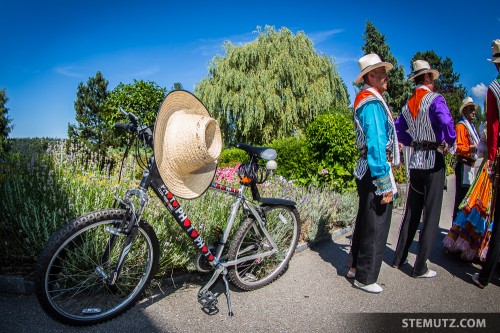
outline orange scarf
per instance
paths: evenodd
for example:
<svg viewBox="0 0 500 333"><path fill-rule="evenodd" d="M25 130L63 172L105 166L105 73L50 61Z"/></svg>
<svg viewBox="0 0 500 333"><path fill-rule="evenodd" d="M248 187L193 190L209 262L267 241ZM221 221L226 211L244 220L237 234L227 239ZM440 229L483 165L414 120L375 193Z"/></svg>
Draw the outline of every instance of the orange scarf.
<svg viewBox="0 0 500 333"><path fill-rule="evenodd" d="M357 105L363 100L373 94L368 90L361 90L363 91L359 92L355 99L354 104L354 109L356 109Z"/></svg>
<svg viewBox="0 0 500 333"><path fill-rule="evenodd" d="M422 99L424 98L426 94L430 92L430 91L424 88L417 88L414 93L412 97L409 99L408 103L408 107L411 115L414 120L417 116L420 109Z"/></svg>

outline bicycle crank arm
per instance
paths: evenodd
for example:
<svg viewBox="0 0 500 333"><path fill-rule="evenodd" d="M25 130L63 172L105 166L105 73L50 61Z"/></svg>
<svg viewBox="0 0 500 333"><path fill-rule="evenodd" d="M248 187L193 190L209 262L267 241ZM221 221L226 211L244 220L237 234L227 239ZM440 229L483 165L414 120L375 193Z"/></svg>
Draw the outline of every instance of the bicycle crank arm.
<svg viewBox="0 0 500 333"><path fill-rule="evenodd" d="M212 276L205 286L201 287L198 293L198 298L207 293L212 286L216 281L225 268L225 267L220 264L218 264Z"/></svg>

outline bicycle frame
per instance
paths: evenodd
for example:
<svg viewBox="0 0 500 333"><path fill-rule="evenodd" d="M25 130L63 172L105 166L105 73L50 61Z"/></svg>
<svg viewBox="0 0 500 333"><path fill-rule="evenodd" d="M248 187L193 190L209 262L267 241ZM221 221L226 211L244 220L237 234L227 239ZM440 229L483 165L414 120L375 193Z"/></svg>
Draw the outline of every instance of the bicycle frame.
<svg viewBox="0 0 500 333"><path fill-rule="evenodd" d="M239 189L214 182L205 185L207 189L219 191L231 196L231 207L226 211L227 217L225 228L215 227L216 237L208 243L193 224L178 200L163 180L153 154L148 159L146 167L142 160L137 160L143 171L139 186L128 189L123 197L115 197L114 209L103 209L80 216L66 226L49 240L38 260L35 281L38 299L46 313L58 321L76 325L83 325L99 323L117 316L130 308L142 295L158 268L160 253L160 245L154 228L141 218L149 199L149 188L153 191L197 249L196 267L201 272L213 272L209 281L198 290L198 300L204 312L216 313L219 293L210 290L220 277L224 283L229 315L233 315L230 296L229 281L242 290L255 290L272 282L284 272L296 248L300 232L300 218L294 201L278 198L261 198L257 185L265 182L270 172L276 168L277 152L271 148L238 143L235 147L247 152L249 160L239 166L238 173L241 179ZM152 129L144 126L139 118L122 110L129 119L129 123L115 123L116 128L133 134L125 151L123 162L135 141L138 155L141 145L152 148L154 143ZM259 163L263 160L267 161L265 166Z"/></svg>
<svg viewBox="0 0 500 333"><path fill-rule="evenodd" d="M265 221L262 217L260 207L252 204L244 194L246 186L242 185L240 189L236 189L225 185L212 182L209 187L211 189L221 191L237 198L233 204L227 222L224 232L214 255L203 238L194 226L176 198L168 189L160 176L153 156L152 156L144 173L138 189L132 189L127 191L127 198L134 196L138 197L140 201L140 206L138 211L129 199L120 202L131 207L133 220L126 231L130 231L135 223L140 220L140 217L148 201L147 190L151 188L171 214L182 229L192 241L197 250L201 252L211 266L215 268L213 276L207 284L199 290L199 294L203 294L207 292L221 274L227 272L227 267L239 264L246 261L260 259L272 255L278 251L278 246L265 227ZM236 220L237 214L241 206L250 214L254 216L261 230L273 248L268 251L239 258L239 259L227 262L220 261L221 256L233 225ZM118 274L128 251L129 246L125 246L121 259L118 264L118 268L114 273L113 282ZM131 238L127 244L131 243L133 238ZM252 193L255 194L255 189L252 189Z"/></svg>

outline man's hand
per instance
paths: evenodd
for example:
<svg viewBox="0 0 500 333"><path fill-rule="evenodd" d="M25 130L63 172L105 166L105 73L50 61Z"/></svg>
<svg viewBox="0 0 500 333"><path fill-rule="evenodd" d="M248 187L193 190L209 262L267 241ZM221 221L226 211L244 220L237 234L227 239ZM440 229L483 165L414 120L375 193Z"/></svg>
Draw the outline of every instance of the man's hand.
<svg viewBox="0 0 500 333"><path fill-rule="evenodd" d="M487 165L487 172L489 176L490 180L490 181L494 182L495 174L495 165L494 161L488 160Z"/></svg>
<svg viewBox="0 0 500 333"><path fill-rule="evenodd" d="M446 147L444 142L442 143L438 146L437 151L443 154L445 154L446 151L447 153Z"/></svg>
<svg viewBox="0 0 500 333"><path fill-rule="evenodd" d="M391 190L390 192L383 194L381 201L381 204L387 204L391 202L393 197L393 193Z"/></svg>

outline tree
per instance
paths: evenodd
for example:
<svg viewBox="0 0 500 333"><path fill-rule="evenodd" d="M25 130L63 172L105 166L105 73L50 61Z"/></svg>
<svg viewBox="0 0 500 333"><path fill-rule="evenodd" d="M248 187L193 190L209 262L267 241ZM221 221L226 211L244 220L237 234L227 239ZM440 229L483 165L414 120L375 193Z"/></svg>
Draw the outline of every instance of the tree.
<svg viewBox="0 0 500 333"><path fill-rule="evenodd" d="M107 112L105 119L108 129L114 129L115 122L123 121L123 116L119 109L121 107L128 112L132 112L141 119L146 126L154 125L159 109L166 95L167 89L159 86L152 81L134 80L134 84L125 84L121 83L114 89L110 93L106 103L106 108Z"/></svg>
<svg viewBox="0 0 500 333"><path fill-rule="evenodd" d="M315 50L312 42L302 31L293 36L291 31L284 27L277 31L273 27L267 26L263 30L257 26L258 37L253 42L237 46L228 41L224 45L225 56L218 55L210 61L208 77L203 79L195 86L195 93L205 104L213 117L219 121L226 145L239 142L255 144L269 143L273 140L301 133L318 114L325 112L331 107L341 107L346 109L349 102L347 92L333 61L324 55L319 55Z"/></svg>
<svg viewBox="0 0 500 333"><path fill-rule="evenodd" d="M175 82L172 87L171 90L172 91L177 90L181 90L183 89L183 85L179 82Z"/></svg>
<svg viewBox="0 0 500 333"><path fill-rule="evenodd" d="M10 147L8 141L8 136L12 128L9 124L10 124L11 120L8 116L8 110L5 106L8 100L5 89L0 89L0 157L4 156L8 152Z"/></svg>
<svg viewBox="0 0 500 333"><path fill-rule="evenodd" d="M166 95L166 88L159 87L156 83L149 81L140 81L134 80L134 84L125 84L121 83L114 89L110 93L106 102L106 108L107 112L104 119L107 131L110 135L109 144L112 146L122 146L126 145L127 137L124 132L115 129L115 123L127 121L119 109L121 107L127 112L131 112L140 118L145 126L153 126L155 122L159 109Z"/></svg>
<svg viewBox="0 0 500 333"><path fill-rule="evenodd" d="M466 95L466 89L458 82L460 77L461 76L453 71L453 62L448 56L444 60L433 51L426 51L424 52L417 52L413 57L411 61L411 67L413 73L413 62L418 59L427 61L431 67L439 71L440 75L435 81L435 85L434 90L439 93L442 94L445 99L455 121L456 121L460 118L459 110L463 100Z"/></svg>
<svg viewBox="0 0 500 333"><path fill-rule="evenodd" d="M380 33L370 21L367 21L363 38L365 45L361 47L365 54L376 53L381 59L383 61L391 63L394 67L389 73L390 80L388 85L388 89L384 93L384 97L395 116L399 114L411 95L411 83L406 80L404 73L404 68L402 65L398 65L397 61L390 51L390 47L386 42L385 36Z"/></svg>
<svg viewBox="0 0 500 333"><path fill-rule="evenodd" d="M97 152L101 158L105 158L107 147L105 137L106 133L103 115L107 112L105 108L105 103L108 96L107 86L108 82L98 70L95 77L89 78L86 85L80 82L77 91L77 98L74 104L76 113L76 125L68 124L68 135L70 139L74 139L88 145L92 150Z"/></svg>

